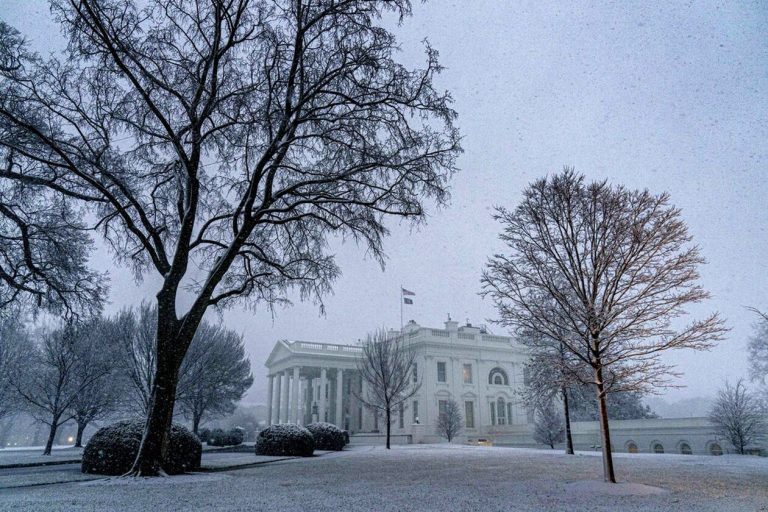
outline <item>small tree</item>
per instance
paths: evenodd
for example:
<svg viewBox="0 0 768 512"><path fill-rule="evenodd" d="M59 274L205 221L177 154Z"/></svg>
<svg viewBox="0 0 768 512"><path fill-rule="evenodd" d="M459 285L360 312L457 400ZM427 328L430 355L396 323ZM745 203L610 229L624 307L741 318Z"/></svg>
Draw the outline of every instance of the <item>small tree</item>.
<svg viewBox="0 0 768 512"><path fill-rule="evenodd" d="M555 445L563 442L565 438L565 428L562 416L556 411L553 402L537 409L534 427L533 439L539 443L547 445L553 450Z"/></svg>
<svg viewBox="0 0 768 512"><path fill-rule="evenodd" d="M766 419L767 411L761 402L749 392L740 378L734 386L727 382L719 392L709 416L709 420L714 426L717 435L728 440L736 449L739 454L744 454L747 446L762 438L768 431L768 423Z"/></svg>
<svg viewBox="0 0 768 512"><path fill-rule="evenodd" d="M77 353L78 363L75 367L74 384L79 390L70 407L71 415L77 426L75 446L81 448L83 434L88 425L94 421L104 419L118 408L119 400L126 390L117 376L118 354L119 347L116 342L120 334L118 324L114 319L99 318L92 321L85 327L78 330L78 339L74 349Z"/></svg>
<svg viewBox="0 0 768 512"><path fill-rule="evenodd" d="M181 368L179 387L178 405L183 414L192 421L193 431L197 434L200 425L203 420L230 414L235 410L236 404L253 384L250 363L245 353L242 336L219 325L214 325L204 321L196 333Z"/></svg>
<svg viewBox="0 0 768 512"><path fill-rule="evenodd" d="M768 378L768 313L763 312L753 308L749 309L758 315L758 320L754 327L754 333L750 338L748 343L749 363L750 377L752 381L766 384L766 378Z"/></svg>
<svg viewBox="0 0 768 512"><path fill-rule="evenodd" d="M75 417L73 407L79 396L93 384L103 378L109 371L109 367L88 364L86 360L88 353L82 349L83 340L87 339L87 326L77 326L71 324L59 329L43 331L36 345L32 347L26 367L15 372L13 377L15 389L25 403L30 414L36 419L50 428L43 455L50 455L58 428Z"/></svg>
<svg viewBox="0 0 768 512"><path fill-rule="evenodd" d="M493 300L499 315L498 323L517 330L518 335L532 331L562 345L588 369L598 404L605 481L615 483L606 400L608 391L645 391L668 384L674 370L660 359L664 351L683 348L706 349L721 338L726 329L717 313L686 325L673 325L673 321L684 315L686 306L706 300L710 295L698 284L698 267L705 262L697 247L691 244L691 237L678 209L671 205L668 193L654 195L647 191L632 190L602 182L590 183L567 167L563 173L536 181L525 190L523 201L512 211L499 207L494 217L504 227L500 236L510 253L493 255L482 277L483 293Z"/></svg>
<svg viewBox="0 0 768 512"><path fill-rule="evenodd" d="M444 410L439 412L436 430L439 435L447 439L449 443L463 430L463 419L459 405L455 400L451 399L445 402Z"/></svg>
<svg viewBox="0 0 768 512"><path fill-rule="evenodd" d="M363 352L358 362L358 370L367 385L367 393L358 396L362 403L374 413L382 416L386 424L386 448L390 450L390 441L392 412L412 398L418 391L420 384L412 379L416 356L415 352L407 343L405 337L400 335L392 336L383 329L378 329L373 334L369 334L362 346Z"/></svg>

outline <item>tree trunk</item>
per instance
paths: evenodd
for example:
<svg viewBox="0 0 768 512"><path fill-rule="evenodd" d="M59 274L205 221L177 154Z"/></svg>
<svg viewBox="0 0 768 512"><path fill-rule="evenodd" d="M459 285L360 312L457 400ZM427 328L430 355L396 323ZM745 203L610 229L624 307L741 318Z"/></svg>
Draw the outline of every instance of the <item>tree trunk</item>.
<svg viewBox="0 0 768 512"><path fill-rule="evenodd" d="M77 423L77 432L76 436L75 447L82 447L82 439L84 431L87 425L87 422L83 422L79 421Z"/></svg>
<svg viewBox="0 0 768 512"><path fill-rule="evenodd" d="M197 413L193 413L193 434L198 435L199 430L199 426L201 418L200 417Z"/></svg>
<svg viewBox="0 0 768 512"><path fill-rule="evenodd" d="M596 371L596 379L597 395L601 433L604 474L604 481L612 483L616 483L613 464L609 426L605 391L602 373L602 369L599 365Z"/></svg>
<svg viewBox="0 0 768 512"><path fill-rule="evenodd" d="M386 412L386 449L390 449L390 436L391 426L390 422L391 416L391 412L389 407L387 407Z"/></svg>
<svg viewBox="0 0 768 512"><path fill-rule="evenodd" d="M564 411L564 415L566 434L566 454L574 454L573 440L572 437L570 416L567 387L563 385L561 389L563 399Z"/></svg>
<svg viewBox="0 0 768 512"><path fill-rule="evenodd" d="M58 419L54 419L51 424L48 438L44 450L43 455L51 455L52 448L55 439L58 426Z"/></svg>

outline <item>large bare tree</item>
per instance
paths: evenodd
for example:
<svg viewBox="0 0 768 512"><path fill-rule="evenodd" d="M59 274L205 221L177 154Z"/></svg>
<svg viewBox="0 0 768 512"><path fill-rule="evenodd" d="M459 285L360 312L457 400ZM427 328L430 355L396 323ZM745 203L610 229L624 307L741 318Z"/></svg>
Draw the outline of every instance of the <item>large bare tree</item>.
<svg viewBox="0 0 768 512"><path fill-rule="evenodd" d="M521 204L513 210L497 208L494 218L504 226L500 237L510 252L491 257L482 276L483 294L492 299L498 311L498 323L523 332L536 332L563 346L590 370L599 408L605 481L615 482L606 401L607 391L651 391L656 387L669 385L675 370L660 359L665 350L685 348L706 349L722 337L725 329L717 313L685 325L680 321L686 306L706 300L710 295L698 284L698 267L705 262L692 240L680 211L672 205L668 194L655 195L647 191L630 190L604 181L589 183L570 168L563 172L537 181L526 189ZM552 308L541 296L551 299L558 307Z"/></svg>
<svg viewBox="0 0 768 512"><path fill-rule="evenodd" d="M14 374L25 362L25 358L30 346L29 334L23 322L17 318L0 318L0 421L19 411L19 396L15 389L14 382ZM4 447L4 443L0 442L0 448Z"/></svg>
<svg viewBox="0 0 768 512"><path fill-rule="evenodd" d="M407 403L419 390L421 384L413 377L417 354L409 344L405 336L388 332L384 329L379 329L367 336L362 345L362 354L358 361L358 370L366 386L366 391L357 396L365 406L374 413L384 418L386 426L386 448L390 449L392 413L401 407L405 407Z"/></svg>
<svg viewBox="0 0 768 512"><path fill-rule="evenodd" d="M754 326L754 331L748 342L749 364L750 377L752 381L765 385L768 377L768 313L763 312L753 308L749 308L758 316L758 320Z"/></svg>
<svg viewBox="0 0 768 512"><path fill-rule="evenodd" d="M720 390L709 414L709 420L713 425L715 434L729 441L735 448L739 454L744 454L747 446L764 438L768 433L768 411L763 403L753 394L748 391L742 380L738 380L734 386L726 382L724 388Z"/></svg>
<svg viewBox="0 0 768 512"><path fill-rule="evenodd" d="M69 41L63 55L46 59L33 55L22 57L20 66L0 71L0 119L9 132L0 141L0 150L15 163L2 174L2 181L46 188L51 196L72 205L73 217L91 219L120 263L129 265L138 277L151 271L163 280L157 292L156 367L146 427L132 475L158 475L163 463L175 402L179 369L205 311L212 306L224 307L236 303L286 304L289 290L298 289L302 297L322 297L340 272L327 248L328 235L355 240L382 262L387 216L423 220L425 199L443 204L460 145L450 96L434 88L432 79L440 70L435 51L426 46L426 67L411 71L394 60L398 42L380 23L385 12L401 18L411 14L409 1L204 0L51 0L52 10ZM177 299L184 288L190 291L189 308L179 309Z"/></svg>

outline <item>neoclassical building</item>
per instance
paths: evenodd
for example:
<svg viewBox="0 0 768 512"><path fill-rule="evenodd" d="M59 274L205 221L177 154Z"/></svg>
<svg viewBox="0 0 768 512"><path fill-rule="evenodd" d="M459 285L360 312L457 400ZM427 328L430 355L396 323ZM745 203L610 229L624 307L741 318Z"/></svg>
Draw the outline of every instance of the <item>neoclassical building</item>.
<svg viewBox="0 0 768 512"><path fill-rule="evenodd" d="M411 320L401 332L418 356L414 376L420 384L419 391L407 405L396 411L392 431L396 435L407 436L410 443L438 440L435 430L438 415L448 400L453 399L459 403L465 419L465 439L481 438L521 430L528 433L533 414L520 406L516 393L524 384L524 364L527 359L526 351L513 338L489 334L484 328L469 325L460 326L449 319L441 329L420 326ZM357 360L361 353L360 346L297 341L277 341L266 363L268 370L268 405L270 413L269 424L286 422L304 424L319 420L331 422L353 434L375 434L383 430L378 418L363 407L357 397L365 394L365 383L357 370Z"/></svg>
<svg viewBox="0 0 768 512"><path fill-rule="evenodd" d="M395 412L392 428L394 443L440 442L435 426L441 410L450 399L457 400L463 413L465 427L459 442L486 440L495 444L519 446L537 446L532 437L533 413L521 405L518 392L525 384L524 365L528 357L525 348L511 337L492 335L483 328L448 320L442 328L423 327L412 321L404 327L402 333L392 332L392 336L403 335L418 355L414 378L421 384L418 392L407 405ZM269 422L306 424L317 421L331 422L350 432L354 442L369 444L382 442L384 427L378 418L363 407L357 397L366 395L365 384L356 368L362 351L361 346L298 341L278 341L267 359ZM670 418L660 419L610 421L613 451L628 452L698 454L716 455L734 451L733 447L714 433L715 429L706 418ZM598 450L600 442L598 422L576 422L571 425L575 447L582 450ZM764 453L768 447L762 444L750 448L756 453Z"/></svg>

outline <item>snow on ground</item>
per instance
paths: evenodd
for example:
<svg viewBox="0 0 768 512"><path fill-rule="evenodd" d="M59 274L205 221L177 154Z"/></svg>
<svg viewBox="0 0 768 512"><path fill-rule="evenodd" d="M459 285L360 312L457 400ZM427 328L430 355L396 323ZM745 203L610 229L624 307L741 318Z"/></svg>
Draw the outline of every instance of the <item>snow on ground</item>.
<svg viewBox="0 0 768 512"><path fill-rule="evenodd" d="M519 511L560 510L576 511L645 510L722 512L768 510L768 459L730 456L718 457L663 455L618 455L615 461L617 476L623 484L617 487L603 484L601 458L590 452L569 456L555 451L506 448L434 445L397 446L389 452L382 447L356 447L352 450L305 459L291 459L213 475L195 475L163 478L164 485L137 479L128 485L111 485L78 483L3 490L0 494L0 510L19 511L140 510L231 510L235 511L286 510L338 511L343 510L387 511L391 510L448 511L512 510Z"/></svg>
<svg viewBox="0 0 768 512"><path fill-rule="evenodd" d="M49 456L42 455L44 447L17 447L0 449L0 467L9 465L53 462L71 460L81 460L83 448L75 448L71 446L55 447Z"/></svg>

